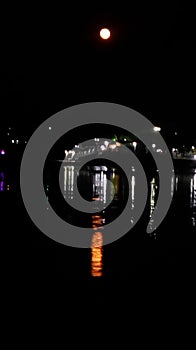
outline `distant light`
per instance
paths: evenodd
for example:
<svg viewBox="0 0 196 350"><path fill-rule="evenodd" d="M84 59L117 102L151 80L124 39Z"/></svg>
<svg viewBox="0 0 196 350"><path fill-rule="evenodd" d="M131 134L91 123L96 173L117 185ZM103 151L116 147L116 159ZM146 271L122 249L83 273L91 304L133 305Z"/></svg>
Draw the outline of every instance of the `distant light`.
<svg viewBox="0 0 196 350"><path fill-rule="evenodd" d="M132 144L134 148L134 153L136 150L137 144L138 143L134 141Z"/></svg>
<svg viewBox="0 0 196 350"><path fill-rule="evenodd" d="M127 140L125 137L124 139L125 143Z"/></svg>
<svg viewBox="0 0 196 350"><path fill-rule="evenodd" d="M173 133L177 136L178 133L177 132Z"/></svg>
<svg viewBox="0 0 196 350"><path fill-rule="evenodd" d="M12 138L12 142L14 145L15 142Z"/></svg>
<svg viewBox="0 0 196 350"><path fill-rule="evenodd" d="M156 152L158 153L162 153L163 152L162 149L157 149Z"/></svg>
<svg viewBox="0 0 196 350"><path fill-rule="evenodd" d="M7 135L8 136L11 134L8 132Z"/></svg>
<svg viewBox="0 0 196 350"><path fill-rule="evenodd" d="M156 146L156 144L152 144L152 148L155 148Z"/></svg>
<svg viewBox="0 0 196 350"><path fill-rule="evenodd" d="M100 37L104 40L105 40L109 39L111 34L110 35L110 30L106 28L102 28L104 29L101 29L100 33Z"/></svg>
<svg viewBox="0 0 196 350"><path fill-rule="evenodd" d="M49 126L49 130L53 129L51 128L53 127Z"/></svg>
<svg viewBox="0 0 196 350"><path fill-rule="evenodd" d="M1 192L4 191L4 181L1 181L0 184L0 190Z"/></svg>
<svg viewBox="0 0 196 350"><path fill-rule="evenodd" d="M105 145L101 145L100 148L103 152L106 148L106 146Z"/></svg>
<svg viewBox="0 0 196 350"><path fill-rule="evenodd" d="M116 144L111 144L110 143L109 148L112 150L116 149Z"/></svg>
<svg viewBox="0 0 196 350"><path fill-rule="evenodd" d="M94 138L95 143L96 142L99 142L99 138Z"/></svg>
<svg viewBox="0 0 196 350"><path fill-rule="evenodd" d="M160 132L161 130L161 128L156 126L154 126L153 129L155 132Z"/></svg>
<svg viewBox="0 0 196 350"><path fill-rule="evenodd" d="M192 150L196 149L194 148L196 147L192 146Z"/></svg>
<svg viewBox="0 0 196 350"><path fill-rule="evenodd" d="M19 142L19 140L16 140L16 144L20 143Z"/></svg>
<svg viewBox="0 0 196 350"><path fill-rule="evenodd" d="M104 143L104 144L107 148L109 144L109 141L105 140Z"/></svg>
<svg viewBox="0 0 196 350"><path fill-rule="evenodd" d="M1 155L5 155L5 150L1 150Z"/></svg>
<svg viewBox="0 0 196 350"><path fill-rule="evenodd" d="M196 159L196 155L194 155L194 159Z"/></svg>

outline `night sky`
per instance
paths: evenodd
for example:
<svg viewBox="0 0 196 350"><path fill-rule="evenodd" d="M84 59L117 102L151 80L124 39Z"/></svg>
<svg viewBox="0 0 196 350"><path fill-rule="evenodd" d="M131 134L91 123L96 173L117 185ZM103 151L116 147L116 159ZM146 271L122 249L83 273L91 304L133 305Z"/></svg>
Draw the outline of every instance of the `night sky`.
<svg viewBox="0 0 196 350"><path fill-rule="evenodd" d="M5 126L15 126L22 134L31 134L41 122L60 110L78 103L97 101L103 101L119 103L130 107L138 111L165 130L176 130L187 137L192 134L194 137L196 127L194 98L195 94L195 65L196 59L194 51L194 20L193 1L172 1L172 4L164 1L150 2L132 1L129 5L130 9L121 2L116 5L109 6L102 2L100 7L94 2L90 5L85 4L69 6L65 5L49 4L44 8L37 6L19 7L18 3L13 7L1 10L0 46L1 50L0 61L0 102L1 123ZM99 37L99 31L102 26L110 28L112 33L112 40L104 42Z"/></svg>

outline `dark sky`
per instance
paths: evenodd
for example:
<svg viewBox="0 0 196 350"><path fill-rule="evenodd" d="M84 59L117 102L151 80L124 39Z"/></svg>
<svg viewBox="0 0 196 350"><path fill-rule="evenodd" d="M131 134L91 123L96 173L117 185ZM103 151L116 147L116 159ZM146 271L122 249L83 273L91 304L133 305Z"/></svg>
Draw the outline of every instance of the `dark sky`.
<svg viewBox="0 0 196 350"><path fill-rule="evenodd" d="M25 132L32 131L44 120L60 110L74 104L95 101L104 101L124 104L142 113L156 124L160 124L164 129L171 128L178 129L183 133L193 133L196 126L194 101L195 95L195 65L196 59L194 51L194 19L193 1L167 1L147 2L136 1L129 3L130 9L121 2L116 5L106 6L102 1L100 6L93 2L91 6L83 3L79 7L74 3L72 7L66 4L60 7L57 3L49 4L44 8L33 5L20 8L18 4L1 11L1 25L0 34L1 38L0 93L0 102L1 122L6 125L10 123ZM112 32L112 39L108 42L101 41L98 36L99 29L103 26L108 26Z"/></svg>

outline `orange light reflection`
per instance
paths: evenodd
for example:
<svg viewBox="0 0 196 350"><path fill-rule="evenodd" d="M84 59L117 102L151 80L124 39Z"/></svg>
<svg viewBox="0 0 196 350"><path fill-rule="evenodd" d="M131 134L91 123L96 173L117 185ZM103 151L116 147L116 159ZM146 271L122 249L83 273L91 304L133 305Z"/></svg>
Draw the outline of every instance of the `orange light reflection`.
<svg viewBox="0 0 196 350"><path fill-rule="evenodd" d="M101 277L103 274L103 236L102 232L97 230L99 227L99 230L103 228L99 226L101 226L103 222L103 221L102 217L98 215L93 215L92 218L92 226L95 231L96 229L96 232L93 234L91 246L91 276L94 277Z"/></svg>

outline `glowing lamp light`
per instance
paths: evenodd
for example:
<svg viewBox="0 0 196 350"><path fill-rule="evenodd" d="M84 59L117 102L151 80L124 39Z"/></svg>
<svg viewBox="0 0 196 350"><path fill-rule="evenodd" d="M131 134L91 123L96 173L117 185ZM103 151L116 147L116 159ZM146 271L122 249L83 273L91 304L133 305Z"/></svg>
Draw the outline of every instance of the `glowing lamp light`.
<svg viewBox="0 0 196 350"><path fill-rule="evenodd" d="M161 130L161 128L156 126L154 126L153 129L155 132L160 132Z"/></svg>
<svg viewBox="0 0 196 350"><path fill-rule="evenodd" d="M1 155L5 155L5 150L1 150Z"/></svg>
<svg viewBox="0 0 196 350"><path fill-rule="evenodd" d="M134 148L134 151L136 151L137 144L138 143L134 141L132 144Z"/></svg>
<svg viewBox="0 0 196 350"><path fill-rule="evenodd" d="M106 148L106 146L105 145L101 145L100 148L103 152Z"/></svg>
<svg viewBox="0 0 196 350"><path fill-rule="evenodd" d="M104 28L100 30L100 37L104 40L105 40L109 39L111 34L110 35L110 30L106 28Z"/></svg>
<svg viewBox="0 0 196 350"><path fill-rule="evenodd" d="M104 140L104 144L107 148L109 144L109 141L106 140L105 142Z"/></svg>
<svg viewBox="0 0 196 350"><path fill-rule="evenodd" d="M110 143L109 148L112 150L116 149L116 144L111 144Z"/></svg>

